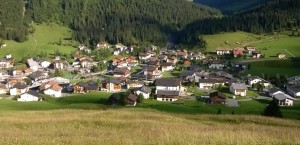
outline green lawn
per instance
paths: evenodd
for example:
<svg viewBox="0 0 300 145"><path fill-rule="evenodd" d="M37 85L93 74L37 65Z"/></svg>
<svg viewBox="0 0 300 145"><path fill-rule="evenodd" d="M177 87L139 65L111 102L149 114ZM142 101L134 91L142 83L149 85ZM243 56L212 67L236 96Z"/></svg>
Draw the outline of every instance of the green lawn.
<svg viewBox="0 0 300 145"><path fill-rule="evenodd" d="M279 53L283 53L286 54L286 57L292 57L297 56L295 57L300 57L300 37L290 37L286 38L281 38L277 40L270 41L264 42L255 43L255 45L260 51L266 55L266 58L272 58L277 57L278 52Z"/></svg>
<svg viewBox="0 0 300 145"><path fill-rule="evenodd" d="M3 56L10 53L11 54L18 60L20 60L23 56L32 55L37 55L41 53L41 52L45 52L49 54L59 50L60 52L69 54L74 51L77 50L72 46L69 45L74 45L77 43L67 40L63 40L66 39L71 38L71 30L65 27L60 26L56 24L42 24L36 25L35 23L34 28L36 29L33 35L28 35L28 40L22 43L20 43L13 41L5 41L6 45L8 46L0 50L0 55ZM60 40L61 39L62 39L62 43L66 45L60 45L58 44Z"/></svg>
<svg viewBox="0 0 300 145"><path fill-rule="evenodd" d="M300 75L300 64L299 60L293 60L287 59L289 60L279 60L269 61L253 62L249 63L251 67L250 66L250 70L247 71L243 74L261 75L262 73L272 75L280 74L281 75L286 75L291 76Z"/></svg>
<svg viewBox="0 0 300 145"><path fill-rule="evenodd" d="M163 78L168 78L179 77L179 76L181 72L179 71L175 71L169 72L171 71L166 71L162 73Z"/></svg>

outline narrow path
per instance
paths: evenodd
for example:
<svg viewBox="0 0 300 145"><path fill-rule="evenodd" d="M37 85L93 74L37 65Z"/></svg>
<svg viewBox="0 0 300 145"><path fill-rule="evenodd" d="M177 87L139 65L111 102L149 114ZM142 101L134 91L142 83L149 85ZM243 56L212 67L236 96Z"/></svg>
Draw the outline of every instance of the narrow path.
<svg viewBox="0 0 300 145"><path fill-rule="evenodd" d="M291 53L286 49L284 49L285 51L286 52L292 56L293 57L295 57L295 55Z"/></svg>

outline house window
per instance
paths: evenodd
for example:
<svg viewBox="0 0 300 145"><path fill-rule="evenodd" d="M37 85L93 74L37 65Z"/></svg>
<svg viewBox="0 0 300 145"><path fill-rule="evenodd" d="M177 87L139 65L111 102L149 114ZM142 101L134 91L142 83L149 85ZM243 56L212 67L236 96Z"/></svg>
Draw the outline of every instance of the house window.
<svg viewBox="0 0 300 145"><path fill-rule="evenodd" d="M166 101L169 101L169 99L166 99Z"/></svg>
<svg viewBox="0 0 300 145"><path fill-rule="evenodd" d="M172 101L172 99L169 100Z"/></svg>

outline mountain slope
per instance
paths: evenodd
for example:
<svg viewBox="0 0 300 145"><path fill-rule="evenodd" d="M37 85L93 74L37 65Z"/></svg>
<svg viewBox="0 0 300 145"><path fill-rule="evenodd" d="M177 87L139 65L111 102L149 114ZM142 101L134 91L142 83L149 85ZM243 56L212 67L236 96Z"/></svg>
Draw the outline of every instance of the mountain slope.
<svg viewBox="0 0 300 145"><path fill-rule="evenodd" d="M127 44L135 44L142 41L145 42L151 42L163 44L167 40L167 35L175 32L185 27L189 23L193 22L193 21L212 17L221 16L220 11L202 5L196 4L182 0L100 0L29 0L26 7L27 11L27 16L34 21L39 23L49 21L60 22L72 28L75 32L73 38L79 41L94 45L100 41L108 41L112 43L116 43L121 42Z"/></svg>
<svg viewBox="0 0 300 145"><path fill-rule="evenodd" d="M270 0L195 0L193 1L199 3L203 4L220 9L224 14L231 14L235 12L243 11L253 7L257 6L266 2Z"/></svg>

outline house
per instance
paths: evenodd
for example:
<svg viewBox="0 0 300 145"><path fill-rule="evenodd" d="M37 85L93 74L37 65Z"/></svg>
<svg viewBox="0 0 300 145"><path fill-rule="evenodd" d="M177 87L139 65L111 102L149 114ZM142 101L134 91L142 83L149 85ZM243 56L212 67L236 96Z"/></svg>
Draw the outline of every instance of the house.
<svg viewBox="0 0 300 145"><path fill-rule="evenodd" d="M286 87L287 92L291 95L296 98L300 98L300 84L295 84L297 85L290 85Z"/></svg>
<svg viewBox="0 0 300 145"><path fill-rule="evenodd" d="M31 90L29 90L29 91L20 95L20 98L17 99L17 101L24 102L39 101L43 100L42 99L39 94L38 92Z"/></svg>
<svg viewBox="0 0 300 145"><path fill-rule="evenodd" d="M273 97L273 101L274 100L277 102L278 106L293 106L293 103L295 99L288 95L283 93L277 93L279 94L275 94Z"/></svg>
<svg viewBox="0 0 300 145"><path fill-rule="evenodd" d="M10 72L11 75L14 76L20 76L24 75L24 74L23 70L19 69L12 69Z"/></svg>
<svg viewBox="0 0 300 145"><path fill-rule="evenodd" d="M8 89L6 85L1 83L0 84L0 94L7 94L8 93Z"/></svg>
<svg viewBox="0 0 300 145"><path fill-rule="evenodd" d="M187 51L183 50L184 51L179 51L177 52L177 56L183 59L187 59L188 56Z"/></svg>
<svg viewBox="0 0 300 145"><path fill-rule="evenodd" d="M300 84L300 75L298 76L296 76L288 78L287 81L289 85L293 85Z"/></svg>
<svg viewBox="0 0 300 145"><path fill-rule="evenodd" d="M188 67L193 63L191 61L187 60L186 59L183 63L184 66Z"/></svg>
<svg viewBox="0 0 300 145"><path fill-rule="evenodd" d="M273 97L275 94L284 93L281 89L277 88L270 88L268 91L268 95L271 97Z"/></svg>
<svg viewBox="0 0 300 145"><path fill-rule="evenodd" d="M136 106L137 102L137 98L139 98L135 95L130 93L130 94L125 97L126 106Z"/></svg>
<svg viewBox="0 0 300 145"><path fill-rule="evenodd" d="M155 66L159 67L161 65L159 61L158 60L156 61L150 61L146 64L149 66Z"/></svg>
<svg viewBox="0 0 300 145"><path fill-rule="evenodd" d="M37 71L35 72L34 72L28 76L32 81L37 81L49 78L48 73L48 72L41 71Z"/></svg>
<svg viewBox="0 0 300 145"><path fill-rule="evenodd" d="M256 51L256 48L254 47L249 46L245 46L244 48L246 52L247 51L251 56L252 54L252 53Z"/></svg>
<svg viewBox="0 0 300 145"><path fill-rule="evenodd" d="M37 71L38 70L40 66L39 66L38 62L35 61L31 58L27 60L28 67L34 71Z"/></svg>
<svg viewBox="0 0 300 145"><path fill-rule="evenodd" d="M160 70L159 71L157 66L156 66L144 66L143 68L144 72L144 76L153 76L155 78L159 78L162 76L162 72Z"/></svg>
<svg viewBox="0 0 300 145"><path fill-rule="evenodd" d="M233 49L233 52L232 52L234 56L234 57L243 56L244 54L245 49L243 48L237 48Z"/></svg>
<svg viewBox="0 0 300 145"><path fill-rule="evenodd" d="M87 83L85 82L80 82L76 83L73 87L74 89L73 88L74 92L75 93L85 93L85 88L87 85Z"/></svg>
<svg viewBox="0 0 300 145"><path fill-rule="evenodd" d="M222 93L217 91L209 94L210 98L210 103L213 104L225 104L226 100L226 96Z"/></svg>
<svg viewBox="0 0 300 145"><path fill-rule="evenodd" d="M121 84L120 80L119 80L115 78L109 78L104 80L103 79L102 84L101 91L113 92L120 91L121 91Z"/></svg>
<svg viewBox="0 0 300 145"><path fill-rule="evenodd" d="M245 84L233 83L232 85L231 83L230 89L230 93L231 91L234 95L245 96L247 95L247 90L248 90L246 85Z"/></svg>
<svg viewBox="0 0 300 145"><path fill-rule="evenodd" d="M174 68L172 63L164 62L162 63L161 64L161 70L162 72L169 71L173 71Z"/></svg>
<svg viewBox="0 0 300 145"><path fill-rule="evenodd" d="M74 89L74 93L83 93L98 92L99 90L99 86L97 82L91 80L87 82L79 82L76 84L75 84L73 88L74 88L73 91Z"/></svg>
<svg viewBox="0 0 300 145"><path fill-rule="evenodd" d="M127 89L134 88L138 88L143 86L144 84L144 82L142 81L128 81L127 84Z"/></svg>
<svg viewBox="0 0 300 145"><path fill-rule="evenodd" d="M82 57L78 59L79 62L81 67L84 68L91 68L93 66L93 62L91 58L89 57Z"/></svg>
<svg viewBox="0 0 300 145"><path fill-rule="evenodd" d="M286 55L282 53L278 53L277 56L279 59L283 59L286 58Z"/></svg>
<svg viewBox="0 0 300 145"><path fill-rule="evenodd" d="M199 88L202 89L212 89L216 87L218 85L223 83L219 83L219 81L214 79L213 79L199 79Z"/></svg>
<svg viewBox="0 0 300 145"><path fill-rule="evenodd" d="M11 57L11 55L7 55L6 58L0 59L0 68L3 69L4 68L5 69L13 67L14 63L14 58Z"/></svg>
<svg viewBox="0 0 300 145"><path fill-rule="evenodd" d="M159 101L174 101L178 100L181 88L181 80L177 78L160 78L162 79L157 79L155 80L156 90L156 94L157 98L155 98Z"/></svg>
<svg viewBox="0 0 300 145"><path fill-rule="evenodd" d="M247 85L251 85L256 84L264 80L258 77L247 77L246 82Z"/></svg>
<svg viewBox="0 0 300 145"><path fill-rule="evenodd" d="M169 57L167 60L167 62L173 63L174 66L179 60L177 59L179 58L172 56L174 57Z"/></svg>
<svg viewBox="0 0 300 145"><path fill-rule="evenodd" d="M141 94L144 98L145 99L149 99L151 92L151 88L150 88L146 86L141 86L143 87L138 88L134 91L136 95L140 95Z"/></svg>
<svg viewBox="0 0 300 145"><path fill-rule="evenodd" d="M63 88L57 84L55 84L53 85L48 88L44 90L44 94L54 97L57 97L55 98L60 97L62 96L62 90Z"/></svg>
<svg viewBox="0 0 300 145"><path fill-rule="evenodd" d="M231 54L231 50L227 48L220 48L216 50L217 55L220 55Z"/></svg>
<svg viewBox="0 0 300 145"><path fill-rule="evenodd" d="M104 42L99 42L101 43L98 43L96 47L97 47L97 50L106 49L110 48L110 45L108 43Z"/></svg>
<svg viewBox="0 0 300 145"><path fill-rule="evenodd" d="M224 69L225 65L224 61L220 60L212 60L209 65L209 68L212 69L217 69L221 70Z"/></svg>
<svg viewBox="0 0 300 145"><path fill-rule="evenodd" d="M130 70L127 68L115 68L113 72L115 77L128 77L130 74Z"/></svg>
<svg viewBox="0 0 300 145"><path fill-rule="evenodd" d="M20 83L15 84L11 89L10 87L9 93L10 91L10 95L15 96L16 95L20 95L28 91L29 90L27 85Z"/></svg>
<svg viewBox="0 0 300 145"><path fill-rule="evenodd" d="M53 64L54 69L62 70L67 68L68 64L66 61L60 60L54 60L52 64Z"/></svg>
<svg viewBox="0 0 300 145"><path fill-rule="evenodd" d="M139 56L139 60L147 60L152 56L150 54L146 53L140 53Z"/></svg>
<svg viewBox="0 0 300 145"><path fill-rule="evenodd" d="M259 51L256 51L252 52L252 57L255 58L261 58L262 56L262 55Z"/></svg>

